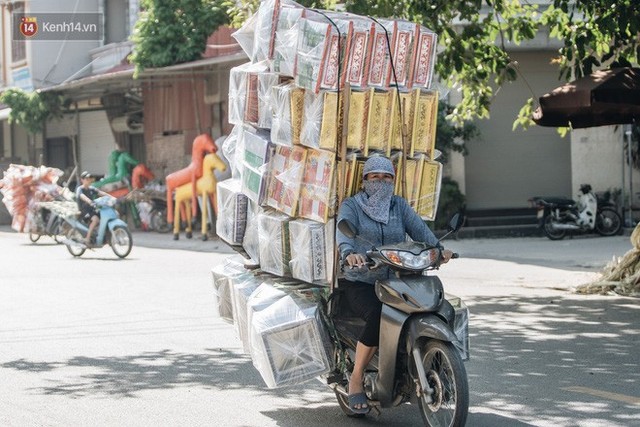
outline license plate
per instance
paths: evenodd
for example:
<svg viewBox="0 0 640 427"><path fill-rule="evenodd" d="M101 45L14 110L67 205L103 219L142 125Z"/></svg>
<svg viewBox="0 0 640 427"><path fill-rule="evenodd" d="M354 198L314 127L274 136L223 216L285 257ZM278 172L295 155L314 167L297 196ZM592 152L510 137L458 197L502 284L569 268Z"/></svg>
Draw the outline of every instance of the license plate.
<svg viewBox="0 0 640 427"><path fill-rule="evenodd" d="M544 211L545 210L541 209L537 211L537 217L538 219L542 219L544 215Z"/></svg>

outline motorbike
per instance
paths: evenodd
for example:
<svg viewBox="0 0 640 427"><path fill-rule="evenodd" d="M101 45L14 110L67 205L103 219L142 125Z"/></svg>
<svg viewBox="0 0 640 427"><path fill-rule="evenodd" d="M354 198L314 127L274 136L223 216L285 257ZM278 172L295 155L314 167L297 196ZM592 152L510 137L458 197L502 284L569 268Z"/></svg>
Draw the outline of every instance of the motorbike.
<svg viewBox="0 0 640 427"><path fill-rule="evenodd" d="M119 216L114 207L117 199L110 196L103 196L94 200L100 219L99 224L92 237L91 248L100 247L109 244L116 255L120 258L125 258L131 251L133 242L132 237L127 225ZM66 246L68 250L74 257L81 257L88 248L85 242L85 237L88 232L88 225L78 218L74 216L68 216L63 219L69 224L70 228L63 242Z"/></svg>
<svg viewBox="0 0 640 427"><path fill-rule="evenodd" d="M29 240L34 243L38 241L43 235L52 237L56 243L61 243L62 237L66 232L64 219L56 212L49 209L46 205L54 202L39 202L37 208L35 215L34 227L29 232Z"/></svg>
<svg viewBox="0 0 640 427"><path fill-rule="evenodd" d="M592 193L592 187L588 184L582 184L576 201L566 198L537 196L530 199L530 204L537 209L537 216L540 227L548 238L552 240L562 240L568 232L578 232L582 233L595 232L603 236L611 236L619 234L622 228L622 219L616 208L615 204L609 200L609 197L602 197Z"/></svg>
<svg viewBox="0 0 640 427"><path fill-rule="evenodd" d="M446 295L439 277L426 273L438 268L441 260L441 249L418 242L404 242L373 248L367 252L368 268L374 269L384 265L390 267L394 274L393 278L375 283L376 294L382 303L379 349L365 372L365 390L371 410L379 413L381 408L391 408L407 402L417 403L426 426L464 426L468 412L469 396L467 375L463 361L469 359L468 321L470 313L461 299ZM327 383L334 391L341 409L349 417L361 417L366 415L353 413L348 404L348 382L353 366L358 333L364 324L363 320L350 314L348 306L340 296L339 285L333 292L328 305L329 316L336 336L336 371L327 377ZM357 232L352 225L343 219L337 226L346 235L357 239ZM449 224L449 231L441 240L462 226L463 218L456 213Z"/></svg>

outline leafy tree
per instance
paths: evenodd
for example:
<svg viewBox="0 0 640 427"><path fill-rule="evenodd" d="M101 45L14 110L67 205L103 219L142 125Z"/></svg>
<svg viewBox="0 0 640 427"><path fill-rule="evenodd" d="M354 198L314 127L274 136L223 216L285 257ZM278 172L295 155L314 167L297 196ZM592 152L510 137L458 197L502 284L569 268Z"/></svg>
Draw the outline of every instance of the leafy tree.
<svg viewBox="0 0 640 427"><path fill-rule="evenodd" d="M228 15L222 0L142 0L141 4L143 9L137 22L131 39L135 42L134 52L129 59L135 64L137 74L145 68L160 67L197 60L205 50L208 37L220 26L228 22Z"/></svg>
<svg viewBox="0 0 640 427"><path fill-rule="evenodd" d="M29 134L33 135L42 132L47 119L62 116L64 105L63 98L59 95L49 92L26 92L20 89L14 88L9 88L0 95L0 103L4 103L12 109L9 117L9 121L25 128Z"/></svg>
<svg viewBox="0 0 640 427"><path fill-rule="evenodd" d="M363 15L401 18L420 23L438 33L440 48L436 65L436 73L451 86L461 91L462 101L451 110L450 117L458 123L475 118L487 118L495 87L518 78L517 64L511 59L507 50L507 44L518 44L534 38L541 29L547 28L551 35L564 43L556 59L559 69L559 78L567 80L583 76L600 67L637 64L640 53L640 2L633 0L554 0L543 6L518 0L347 0L344 4L348 11ZM532 123L530 114L537 100L530 99L522 109L516 125L526 126ZM255 10L255 0L240 0L239 6L232 12L246 14Z"/></svg>

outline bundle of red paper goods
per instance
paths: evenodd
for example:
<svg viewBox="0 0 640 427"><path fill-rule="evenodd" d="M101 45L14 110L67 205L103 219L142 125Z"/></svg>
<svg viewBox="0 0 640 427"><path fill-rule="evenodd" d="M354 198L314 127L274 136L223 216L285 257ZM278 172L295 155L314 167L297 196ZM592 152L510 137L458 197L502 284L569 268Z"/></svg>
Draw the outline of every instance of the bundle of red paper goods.
<svg viewBox="0 0 640 427"><path fill-rule="evenodd" d="M346 13L307 9L290 0L267 0L261 2L259 9L234 35L251 61L231 69L229 85L229 122L235 126L222 147L234 173L231 181L218 183L217 233L230 245L243 249L259 268L252 273L239 273L235 268L223 268L213 273L220 314L233 319L243 340L258 335L263 326L277 320L254 315L262 323L248 322L247 304L234 304L227 300L249 298L265 281L285 291L293 286L328 286L334 278L334 218L339 200L359 191L363 164L369 156L384 155L392 159L397 169L396 193L404 196L425 220L434 220L439 195L442 165L434 160L438 93L431 90L437 38L435 33L417 24L401 20L373 18ZM277 337L290 337L298 333L283 326L287 333L269 335L270 344L265 347L266 337L248 341L262 344L248 350L270 387L294 383L310 376L302 369L288 367L286 376L274 361L286 359L286 355L264 354L265 350L286 349L285 343L277 345ZM302 316L306 308L290 311L304 320L304 328L322 328L315 317ZM326 360L326 355L313 354L314 362ZM311 352L324 348L316 342ZM307 338L322 334L308 331Z"/></svg>
<svg viewBox="0 0 640 427"><path fill-rule="evenodd" d="M12 164L4 172L3 177L0 181L0 191L3 195L3 201L12 217L12 228L19 232L29 232L34 224L34 215L38 207L38 203L52 200L59 188L56 184L59 178L63 173L60 169L42 166L38 167Z"/></svg>

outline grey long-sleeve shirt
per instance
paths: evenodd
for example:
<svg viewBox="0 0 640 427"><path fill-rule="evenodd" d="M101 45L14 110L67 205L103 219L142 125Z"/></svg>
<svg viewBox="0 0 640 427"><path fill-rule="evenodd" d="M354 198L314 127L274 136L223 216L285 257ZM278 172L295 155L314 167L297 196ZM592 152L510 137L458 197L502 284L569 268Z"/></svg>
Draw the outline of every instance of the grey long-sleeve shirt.
<svg viewBox="0 0 640 427"><path fill-rule="evenodd" d="M353 196L344 200L338 212L338 223L342 218L347 220L357 229L357 237L353 239L346 236L337 229L336 233L336 239L341 258L343 261L349 253L359 253L364 254L373 247L397 243L406 241L407 234L415 241L425 242L434 246L440 245L438 240L426 224L410 206L404 198L394 195L391 200L389 221L386 225L376 221L367 216L357 203ZM388 279L389 273L388 267L381 267L371 271L367 269L345 269L344 275L347 280L374 284L376 280Z"/></svg>

